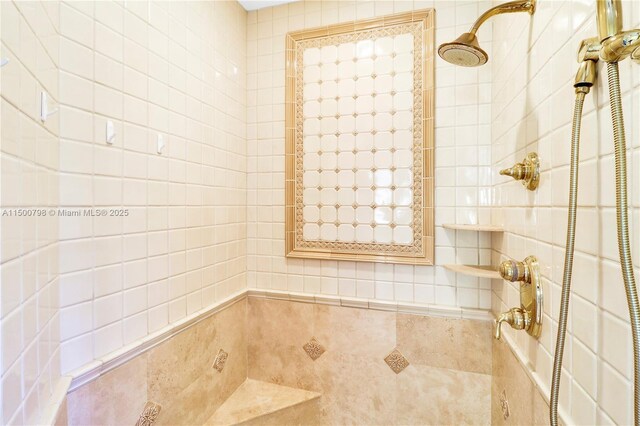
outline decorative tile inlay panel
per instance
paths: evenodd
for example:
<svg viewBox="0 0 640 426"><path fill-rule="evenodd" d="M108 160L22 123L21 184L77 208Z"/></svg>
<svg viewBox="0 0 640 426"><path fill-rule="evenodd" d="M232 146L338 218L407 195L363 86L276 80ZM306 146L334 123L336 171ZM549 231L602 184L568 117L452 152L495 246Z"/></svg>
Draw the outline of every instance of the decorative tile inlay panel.
<svg viewBox="0 0 640 426"><path fill-rule="evenodd" d="M363 22L287 34L286 103L286 243L288 256L432 264L433 251L432 160L433 152L433 11L428 10Z"/></svg>
<svg viewBox="0 0 640 426"><path fill-rule="evenodd" d="M409 364L408 360L395 348L391 353L384 358L385 361L393 371L397 374L406 368Z"/></svg>
<svg viewBox="0 0 640 426"><path fill-rule="evenodd" d="M213 368L219 372L222 372L224 368L226 361L228 357L228 353L226 352L222 349L220 349L214 361Z"/></svg>
<svg viewBox="0 0 640 426"><path fill-rule="evenodd" d="M148 401L145 406L142 413L137 421L135 426L149 426L153 425L157 418L161 409L161 405L158 404L151 401Z"/></svg>
<svg viewBox="0 0 640 426"><path fill-rule="evenodd" d="M318 342L314 337L310 341L303 345L303 348L310 358L314 361L320 357L325 351L325 348L321 345Z"/></svg>

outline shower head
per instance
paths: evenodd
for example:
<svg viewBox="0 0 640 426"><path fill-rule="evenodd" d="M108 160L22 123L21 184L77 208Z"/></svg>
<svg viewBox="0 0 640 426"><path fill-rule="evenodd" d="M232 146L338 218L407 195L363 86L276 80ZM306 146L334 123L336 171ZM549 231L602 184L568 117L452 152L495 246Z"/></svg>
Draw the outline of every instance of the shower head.
<svg viewBox="0 0 640 426"><path fill-rule="evenodd" d="M469 32L463 34L454 41L449 43L442 44L438 49L439 56L448 62L456 65L470 67L479 66L485 64L488 59L488 55L479 45L476 34L480 26L488 19L496 15L505 13L526 12L533 14L535 10L536 0L519 0L509 2L493 7L482 14L476 21Z"/></svg>
<svg viewBox="0 0 640 426"><path fill-rule="evenodd" d="M488 55L484 50L480 48L476 35L472 33L464 33L454 41L440 45L438 53L444 60L455 65L470 67L480 66L486 63L488 59Z"/></svg>

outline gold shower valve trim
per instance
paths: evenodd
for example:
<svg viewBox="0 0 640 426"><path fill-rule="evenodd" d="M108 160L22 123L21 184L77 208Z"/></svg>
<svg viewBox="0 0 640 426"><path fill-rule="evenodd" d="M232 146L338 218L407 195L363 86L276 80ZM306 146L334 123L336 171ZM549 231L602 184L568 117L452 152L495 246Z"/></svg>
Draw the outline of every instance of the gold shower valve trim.
<svg viewBox="0 0 640 426"><path fill-rule="evenodd" d="M529 282L530 280L529 271L527 267L524 262L520 262L512 260L508 260L503 262L502 262L499 268L499 273L501 277L505 280L512 282L522 281Z"/></svg>
<svg viewBox="0 0 640 426"><path fill-rule="evenodd" d="M539 158L537 154L532 152L528 154L522 162L516 163L513 167L501 170L500 175L510 176L516 180L521 181L526 188L531 191L536 190L539 184L540 177L539 168Z"/></svg>
<svg viewBox="0 0 640 426"><path fill-rule="evenodd" d="M538 261L535 256L529 256L522 262L511 260L503 261L499 268L499 272L502 278L511 282L521 282L520 291L520 307L515 307L506 312L501 313L496 321L495 338L499 340L501 336L501 327L502 323L506 322L513 328L517 330L525 330L530 335L536 338L540 336L542 323L542 313L543 299Z"/></svg>

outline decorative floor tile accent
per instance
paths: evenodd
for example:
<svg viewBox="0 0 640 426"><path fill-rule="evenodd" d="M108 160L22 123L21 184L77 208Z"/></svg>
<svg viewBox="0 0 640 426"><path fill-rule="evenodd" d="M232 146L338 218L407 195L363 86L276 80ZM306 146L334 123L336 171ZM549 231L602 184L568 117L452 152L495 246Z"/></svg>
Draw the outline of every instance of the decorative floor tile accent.
<svg viewBox="0 0 640 426"><path fill-rule="evenodd" d="M135 426L152 426L155 422L157 418L162 407L158 404L149 400L145 405L145 406Z"/></svg>
<svg viewBox="0 0 640 426"><path fill-rule="evenodd" d="M505 388L500 395L500 404L504 419L505 420L509 419L510 413L509 405L508 401Z"/></svg>
<svg viewBox="0 0 640 426"><path fill-rule="evenodd" d="M228 357L228 353L222 349L220 349L214 361L213 368L219 372L222 372L224 368L226 361Z"/></svg>
<svg viewBox="0 0 640 426"><path fill-rule="evenodd" d="M408 360L396 349L395 349L383 359L393 371L397 374L406 368L409 364Z"/></svg>
<svg viewBox="0 0 640 426"><path fill-rule="evenodd" d="M310 358L314 361L320 357L326 350L315 338L313 338L303 346L303 348Z"/></svg>

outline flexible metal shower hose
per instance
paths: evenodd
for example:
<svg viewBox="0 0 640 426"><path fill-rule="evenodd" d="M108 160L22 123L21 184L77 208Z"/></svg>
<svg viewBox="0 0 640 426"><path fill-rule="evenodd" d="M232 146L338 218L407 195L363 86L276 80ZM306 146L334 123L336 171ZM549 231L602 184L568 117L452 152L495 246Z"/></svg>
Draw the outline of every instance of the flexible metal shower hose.
<svg viewBox="0 0 640 426"><path fill-rule="evenodd" d="M608 63L607 67L612 120L614 133L616 189L616 210L619 256L627 300L632 331L634 362L634 425L640 426L640 310L630 249L628 215L626 145L618 67L618 63ZM558 426L558 400L567 322L574 251L578 180L579 145L582 111L586 88L577 88L572 131L568 222L564 269L557 340L555 349L550 401L550 422L552 426Z"/></svg>
<svg viewBox="0 0 640 426"><path fill-rule="evenodd" d="M620 88L618 63L608 63L607 67L612 120L614 133L615 155L616 189L616 210L619 254L628 306L632 332L633 345L634 385L634 422L635 426L640 426L640 306L636 286L630 249L628 223L626 147L625 134Z"/></svg>
<svg viewBox="0 0 640 426"><path fill-rule="evenodd" d="M559 390L567 323L574 252L578 186L579 154L581 119L585 95L589 92L589 87L578 87L576 93L572 129L571 146L570 175L568 217L564 269L559 317L552 378L550 402L550 422L552 426L558 426L558 402Z"/></svg>

